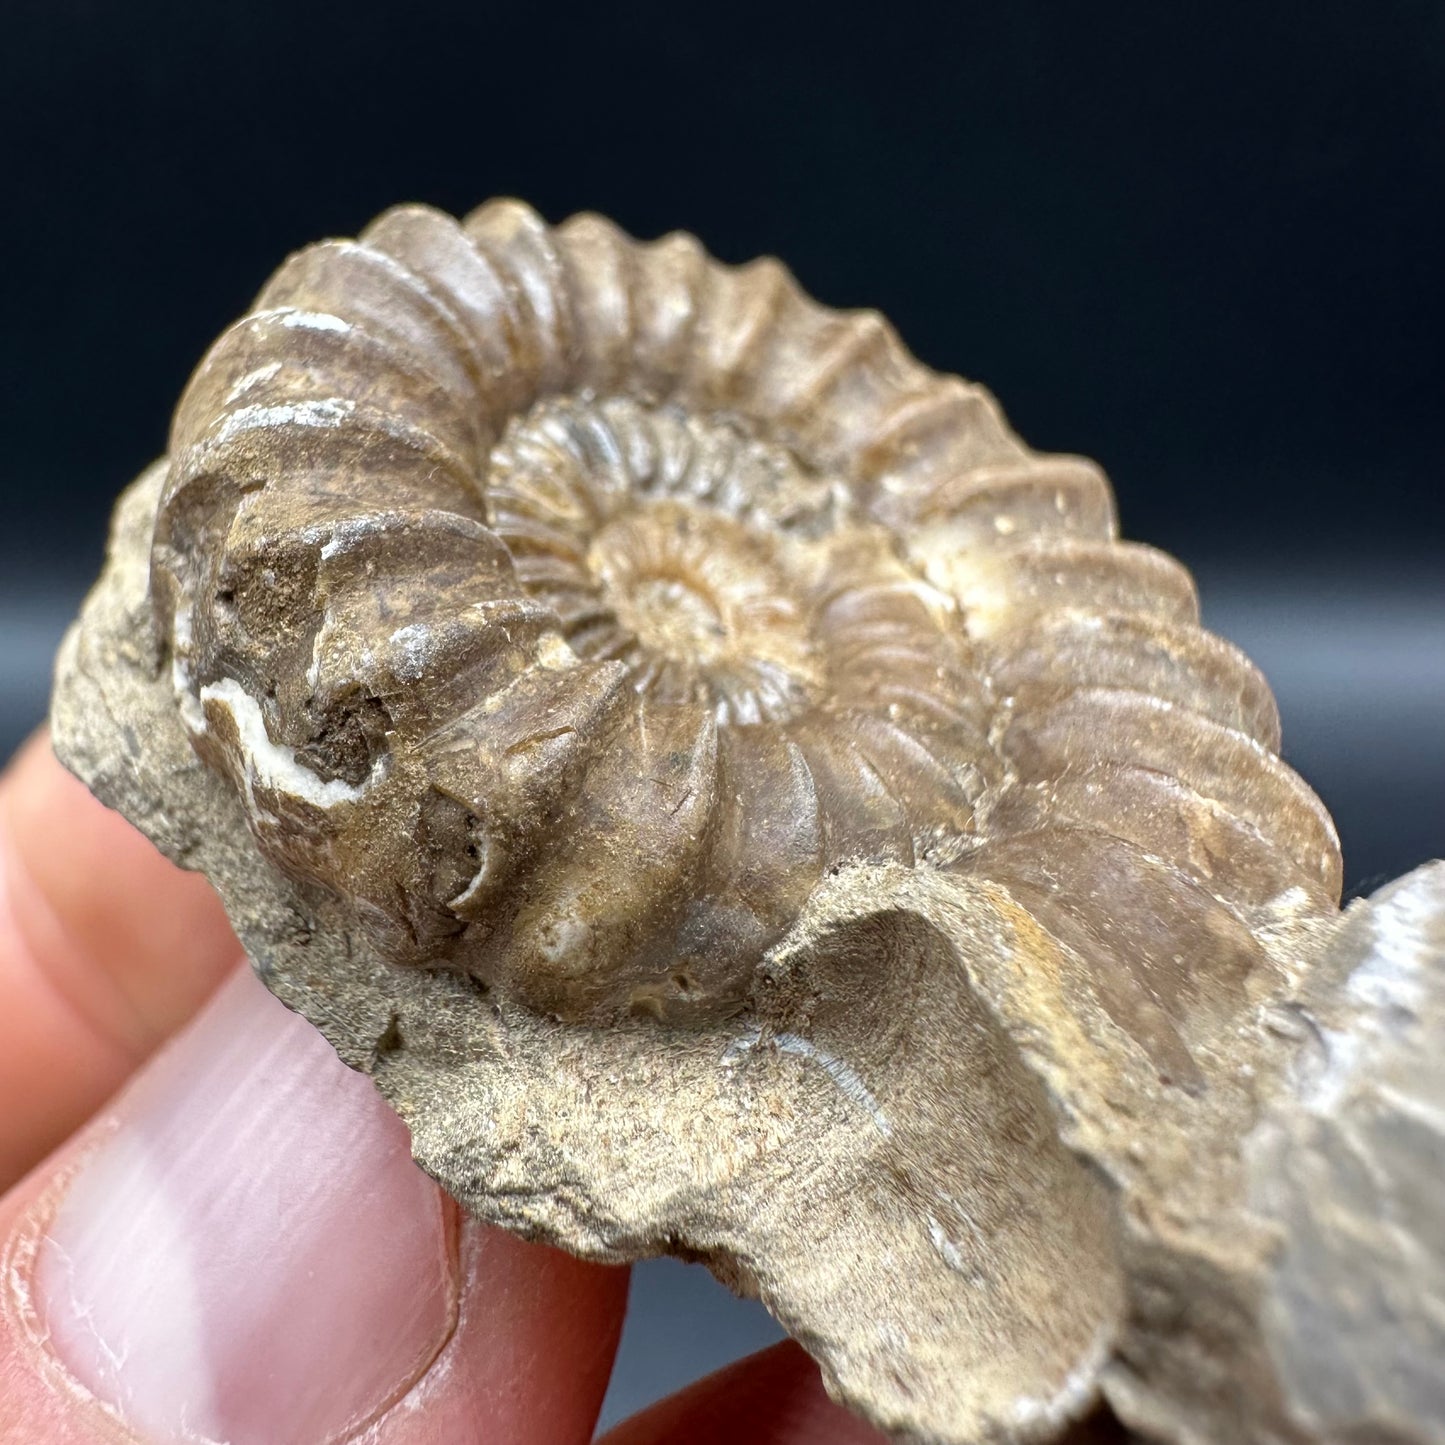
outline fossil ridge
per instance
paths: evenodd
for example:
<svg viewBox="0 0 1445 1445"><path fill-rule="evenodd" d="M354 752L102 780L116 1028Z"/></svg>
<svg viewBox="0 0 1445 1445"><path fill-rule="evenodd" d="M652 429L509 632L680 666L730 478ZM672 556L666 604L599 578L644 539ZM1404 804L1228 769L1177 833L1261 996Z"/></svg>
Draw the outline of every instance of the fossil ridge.
<svg viewBox="0 0 1445 1445"><path fill-rule="evenodd" d="M61 654L52 727L61 757L173 857L213 879L262 978L375 1082L411 1128L417 1160L478 1216L601 1260L679 1251L761 1298L821 1363L831 1391L901 1439L946 1442L1053 1440L1102 1397L1151 1439L1210 1442L1439 1439L1429 1370L1439 1213L1381 1222L1348 1188L1351 1149L1406 1203L1439 1092L1411 1111L1389 1079L1440 1037L1442 873L1425 869L1341 920L1339 851L1328 814L1278 757L1279 721L1267 684L1236 650L1201 629L1189 575L1163 554L1118 540L1109 485L1091 462L1030 453L981 388L921 368L878 316L821 308L773 261L724 268L685 236L642 245L588 215L550 229L517 202L491 202L461 223L419 206L387 212L355 242L327 242L294 255L201 363L178 408L169 451L121 500L106 571ZM1351 1241L1364 1234L1397 1292L1384 1302L1339 1301ZM1351 1225L1307 1229L1312 1179L1324 1173ZM1386 1384L1403 1352L1420 1365L1405 1396ZM1311 1343L1324 1328L1338 1357L1326 1376ZM1379 1005L1382 969L1410 1009Z"/></svg>

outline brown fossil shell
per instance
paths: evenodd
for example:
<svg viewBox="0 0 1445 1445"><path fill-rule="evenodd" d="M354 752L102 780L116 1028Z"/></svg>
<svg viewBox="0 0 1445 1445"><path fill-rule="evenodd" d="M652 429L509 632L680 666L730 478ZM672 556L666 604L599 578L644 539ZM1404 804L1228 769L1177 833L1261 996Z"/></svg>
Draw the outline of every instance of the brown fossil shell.
<svg viewBox="0 0 1445 1445"><path fill-rule="evenodd" d="M461 221L416 205L386 212L355 241L323 242L291 257L201 363L177 411L152 553L152 591L193 747L236 788L257 843L273 863L346 899L374 944L396 964L452 968L564 1020L600 1022L637 1012L695 1026L746 1010L762 960L827 876L857 861L955 873L1002 886L1055 942L1085 961L1108 1013L1146 1050L1163 1079L1198 1088L1198 1058L1274 963L1263 940L1280 917L1336 908L1341 862L1328 814L1278 757L1279 719L1264 679L1237 650L1200 629L1190 578L1161 553L1118 541L1109 485L1091 462L1029 452L981 388L921 367L876 313L837 313L810 300L776 261L729 268L681 234L643 245L589 214L550 229L525 205L499 200Z"/></svg>
<svg viewBox="0 0 1445 1445"><path fill-rule="evenodd" d="M60 653L51 728L61 758L174 858L212 878L257 969L405 1118L417 1160L478 1217L601 1260L681 1253L759 1297L818 1360L830 1391L908 1445L1022 1445L1058 1441L1103 1398L1144 1438L1180 1445L1445 1445L1439 1371L1445 1239L1428 1162L1443 1157L1437 1057L1445 1056L1445 867L1434 864L1340 915L1340 853L1328 814L1278 756L1279 720L1267 685L1237 650L1201 629L1191 578L1160 552L1118 541L1109 485L1091 462L1029 452L982 388L921 367L879 317L814 304L775 261L721 266L685 235L641 245L589 215L553 227L505 200L458 222L421 206L389 211L354 242L325 242L291 258L200 365L178 409L169 453L121 498L105 572ZM1382 1288L1357 1289L1356 1258L1369 1257Z"/></svg>

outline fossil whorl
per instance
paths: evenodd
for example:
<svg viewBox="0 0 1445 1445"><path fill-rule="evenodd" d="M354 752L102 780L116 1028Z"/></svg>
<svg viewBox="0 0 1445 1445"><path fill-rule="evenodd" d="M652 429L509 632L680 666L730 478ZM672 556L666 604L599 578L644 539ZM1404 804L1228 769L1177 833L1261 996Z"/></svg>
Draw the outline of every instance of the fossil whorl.
<svg viewBox="0 0 1445 1445"><path fill-rule="evenodd" d="M414 205L387 212L356 241L326 242L292 256L202 362L178 409L152 559L154 592L193 746L239 790L260 848L285 871L343 894L387 957L505 982L540 1011L595 1021L630 1011L700 1022L745 1007L755 967L829 870L858 859L964 872L996 882L1092 970L1101 1000L1170 1078L1190 1084L1194 1057L1269 961L1263 939L1280 911L1335 907L1341 866L1328 814L1278 756L1278 719L1267 684L1239 652L1201 629L1189 575L1159 552L1118 541L1108 482L1088 461L1032 453L1009 431L987 391L922 367L875 313L838 313L809 300L776 261L720 265L685 234L642 245L588 214L551 229L523 205L500 200L459 222Z"/></svg>

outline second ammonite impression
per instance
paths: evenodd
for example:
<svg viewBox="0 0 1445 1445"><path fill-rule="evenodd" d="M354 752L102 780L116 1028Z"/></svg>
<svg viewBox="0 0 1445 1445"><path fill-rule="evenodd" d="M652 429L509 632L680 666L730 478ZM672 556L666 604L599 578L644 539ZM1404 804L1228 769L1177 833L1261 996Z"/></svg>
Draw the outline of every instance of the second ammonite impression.
<svg viewBox="0 0 1445 1445"><path fill-rule="evenodd" d="M360 930L396 966L452 969L570 1023L640 1016L693 1026L748 1012L760 965L828 874L862 861L995 881L1054 939L1086 960L1103 1004L1172 1083L1198 1086L1198 1054L1272 962L1263 937L1284 918L1336 908L1341 868L1332 823L1314 796L1277 757L1278 719L1269 688L1237 650L1200 629L1191 580L1161 553L1117 541L1109 486L1090 462L1028 452L981 388L922 368L877 315L822 308L773 260L725 267L683 234L642 245L593 215L548 228L525 206L502 200L459 222L422 206L388 211L356 241L325 242L292 256L202 362L178 409L152 552L152 590L191 744L236 790L258 845L273 865L349 900Z"/></svg>

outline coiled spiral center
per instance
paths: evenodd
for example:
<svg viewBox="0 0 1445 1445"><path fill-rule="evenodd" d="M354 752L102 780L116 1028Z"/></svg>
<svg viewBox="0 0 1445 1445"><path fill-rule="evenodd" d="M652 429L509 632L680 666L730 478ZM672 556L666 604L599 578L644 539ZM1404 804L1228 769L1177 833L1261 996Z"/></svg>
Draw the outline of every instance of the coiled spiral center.
<svg viewBox="0 0 1445 1445"><path fill-rule="evenodd" d="M583 659L624 662L636 690L661 703L698 703L711 708L719 724L787 721L815 699L822 682L820 662L809 636L804 600L815 540L831 531L841 504L832 485L807 473L783 449L751 440L733 425L623 400L548 399L517 420L491 456L488 492L492 523L516 559L519 577L531 595L558 613L569 645Z"/></svg>

